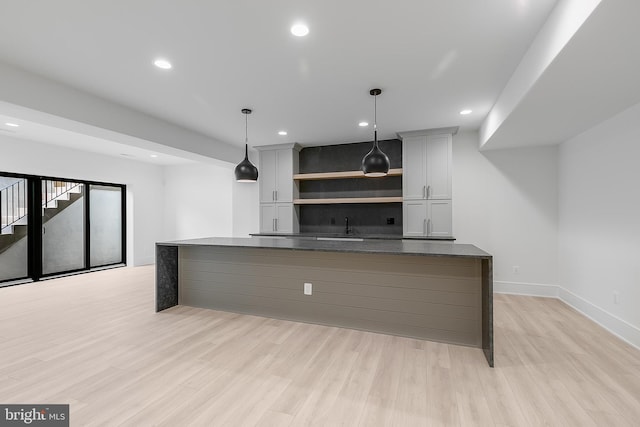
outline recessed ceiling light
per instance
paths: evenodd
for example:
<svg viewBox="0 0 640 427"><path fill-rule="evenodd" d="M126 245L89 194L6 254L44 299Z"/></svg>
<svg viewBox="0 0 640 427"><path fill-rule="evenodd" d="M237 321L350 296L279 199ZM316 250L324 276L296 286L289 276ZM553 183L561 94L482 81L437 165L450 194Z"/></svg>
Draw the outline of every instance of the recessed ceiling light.
<svg viewBox="0 0 640 427"><path fill-rule="evenodd" d="M467 115L472 113L472 110L469 109L465 109L459 112L461 113L459 114L463 115Z"/></svg>
<svg viewBox="0 0 640 427"><path fill-rule="evenodd" d="M6 122L5 125L11 127L19 127L19 124L8 122Z"/></svg>
<svg viewBox="0 0 640 427"><path fill-rule="evenodd" d="M361 122L360 121L358 125L361 127L366 127L370 124L368 122L364 121Z"/></svg>
<svg viewBox="0 0 640 427"><path fill-rule="evenodd" d="M152 158L156 158L159 156L156 154L151 154L150 157Z"/></svg>
<svg viewBox="0 0 640 427"><path fill-rule="evenodd" d="M154 61L154 65L159 68L164 69L171 69L172 67L172 65L168 60L159 58Z"/></svg>
<svg viewBox="0 0 640 427"><path fill-rule="evenodd" d="M301 23L297 23L292 26L290 30L293 35L300 37L306 36L309 32L309 28L306 25Z"/></svg>
<svg viewBox="0 0 640 427"><path fill-rule="evenodd" d="M278 134L282 136L286 136L287 134L287 132L285 131L279 131Z"/></svg>

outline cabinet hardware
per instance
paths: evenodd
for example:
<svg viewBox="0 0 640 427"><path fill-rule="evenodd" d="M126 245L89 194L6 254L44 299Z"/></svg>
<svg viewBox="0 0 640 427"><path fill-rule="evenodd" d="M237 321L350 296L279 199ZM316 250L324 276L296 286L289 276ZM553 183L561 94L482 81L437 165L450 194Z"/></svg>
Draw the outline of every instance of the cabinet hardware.
<svg viewBox="0 0 640 427"><path fill-rule="evenodd" d="M426 186L427 185L423 186L423 198L426 199L427 197L427 193Z"/></svg>
<svg viewBox="0 0 640 427"><path fill-rule="evenodd" d="M278 199L278 190L275 190L275 201L279 200Z"/></svg>
<svg viewBox="0 0 640 427"><path fill-rule="evenodd" d="M278 231L278 218L275 218L275 231Z"/></svg>
<svg viewBox="0 0 640 427"><path fill-rule="evenodd" d="M272 231L276 231L276 220L274 217L272 220Z"/></svg>
<svg viewBox="0 0 640 427"><path fill-rule="evenodd" d="M427 200L428 199L430 198L429 193L430 195L430 186L426 186L426 192L425 190L426 196Z"/></svg>
<svg viewBox="0 0 640 427"><path fill-rule="evenodd" d="M273 201L277 200L275 198L275 190L272 190L272 201Z"/></svg>
<svg viewBox="0 0 640 427"><path fill-rule="evenodd" d="M427 221L426 217L423 221L423 234L426 235L427 233Z"/></svg>

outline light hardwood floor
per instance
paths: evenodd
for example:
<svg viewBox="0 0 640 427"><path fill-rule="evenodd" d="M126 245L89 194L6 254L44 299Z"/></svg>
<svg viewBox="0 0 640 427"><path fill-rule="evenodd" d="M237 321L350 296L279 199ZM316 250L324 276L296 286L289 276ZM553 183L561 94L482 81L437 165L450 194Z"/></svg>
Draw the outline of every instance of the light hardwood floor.
<svg viewBox="0 0 640 427"><path fill-rule="evenodd" d="M178 306L161 313L154 313L154 267L118 269L0 289L0 403L70 403L71 425L262 426L332 425L357 426L505 425L612 426L638 425L640 418L640 353L555 299L495 295L496 368L489 368L481 350L372 333Z"/></svg>

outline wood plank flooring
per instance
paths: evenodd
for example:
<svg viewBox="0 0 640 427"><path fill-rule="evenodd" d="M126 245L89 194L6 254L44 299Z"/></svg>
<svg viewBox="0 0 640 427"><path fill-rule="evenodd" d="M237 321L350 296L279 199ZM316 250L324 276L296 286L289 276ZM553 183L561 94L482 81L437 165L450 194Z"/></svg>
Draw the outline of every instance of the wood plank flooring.
<svg viewBox="0 0 640 427"><path fill-rule="evenodd" d="M152 266L117 269L0 289L0 403L70 403L72 426L304 426L308 425L349 426L637 426L640 419L640 353L556 299L495 295L496 368L489 368L481 350L380 334L179 306L160 313L154 313L154 271Z"/></svg>

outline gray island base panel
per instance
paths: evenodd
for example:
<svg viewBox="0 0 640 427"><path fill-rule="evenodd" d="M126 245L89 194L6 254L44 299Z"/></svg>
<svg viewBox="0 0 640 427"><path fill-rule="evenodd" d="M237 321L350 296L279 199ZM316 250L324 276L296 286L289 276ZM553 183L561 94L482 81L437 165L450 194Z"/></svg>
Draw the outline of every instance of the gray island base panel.
<svg viewBox="0 0 640 427"><path fill-rule="evenodd" d="M177 304L370 331L482 348L489 365L493 367L493 301L492 256L474 246L444 242L384 240L378 241L324 241L255 237L251 238L210 238L158 243L156 247L156 311L161 311ZM312 295L304 295L304 283L312 283Z"/></svg>

